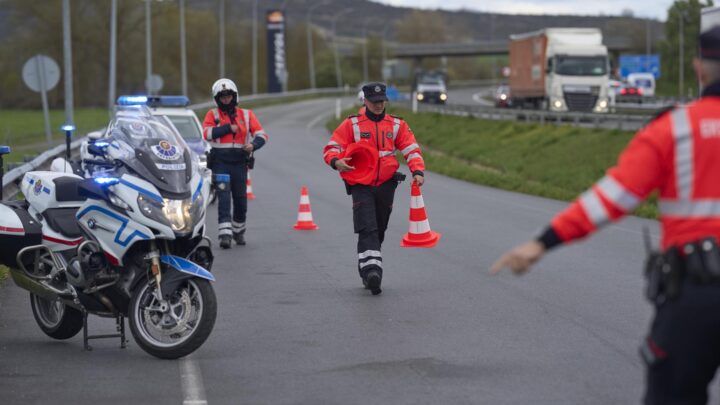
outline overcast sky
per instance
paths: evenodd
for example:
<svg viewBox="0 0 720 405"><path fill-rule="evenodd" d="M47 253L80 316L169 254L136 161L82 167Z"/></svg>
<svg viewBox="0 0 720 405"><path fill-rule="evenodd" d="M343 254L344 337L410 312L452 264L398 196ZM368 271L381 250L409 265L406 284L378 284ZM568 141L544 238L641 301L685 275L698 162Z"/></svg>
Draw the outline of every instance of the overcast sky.
<svg viewBox="0 0 720 405"><path fill-rule="evenodd" d="M570 0L504 0L500 1L476 0L372 0L378 2L398 6L431 9L436 9L440 8L450 10L466 9L475 11L492 12L512 14L561 14L598 15L602 13L606 15L620 15L624 9L631 9L635 16L658 19L664 21L667 15L667 10L674 0L606 0L592 1Z"/></svg>

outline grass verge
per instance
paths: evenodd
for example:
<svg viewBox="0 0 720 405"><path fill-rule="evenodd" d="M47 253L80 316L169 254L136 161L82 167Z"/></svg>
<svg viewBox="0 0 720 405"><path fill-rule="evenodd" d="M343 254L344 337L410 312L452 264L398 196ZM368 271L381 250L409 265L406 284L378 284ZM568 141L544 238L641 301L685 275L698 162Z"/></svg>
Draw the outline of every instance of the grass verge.
<svg viewBox="0 0 720 405"><path fill-rule="evenodd" d="M0 137L5 145L9 145L13 152L3 158L5 162L22 162L25 156L33 156L48 150L43 113L42 110L0 110ZM83 135L90 131L106 126L109 118L107 109L93 108L75 109L74 116L77 129L73 135ZM65 135L59 128L65 120L64 110L51 110L49 114L53 145L64 143Z"/></svg>
<svg viewBox="0 0 720 405"><path fill-rule="evenodd" d="M429 170L474 183L507 190L567 201L571 201L604 175L607 168L614 165L620 152L633 136L632 132L604 129L595 129L486 120L429 113L414 114L407 110L391 109L391 113L401 116L408 122L423 149L426 166ZM635 215L651 218L657 218L656 201L652 198L636 210ZM336 119L326 125L332 131L339 123Z"/></svg>

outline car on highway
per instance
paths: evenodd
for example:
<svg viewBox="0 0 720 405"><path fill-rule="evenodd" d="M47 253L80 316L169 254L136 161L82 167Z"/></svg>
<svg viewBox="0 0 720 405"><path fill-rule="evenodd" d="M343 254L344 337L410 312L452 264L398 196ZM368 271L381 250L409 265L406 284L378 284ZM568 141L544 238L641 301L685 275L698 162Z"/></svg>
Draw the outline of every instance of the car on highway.
<svg viewBox="0 0 720 405"><path fill-rule="evenodd" d="M617 103L643 103L643 92L642 88L632 85L626 82L623 82L615 98Z"/></svg>
<svg viewBox="0 0 720 405"><path fill-rule="evenodd" d="M508 85L500 85L496 90L494 96L494 101L495 107L504 108L511 107L511 102L510 89Z"/></svg>
<svg viewBox="0 0 720 405"><path fill-rule="evenodd" d="M432 103L445 104L448 98L448 93L445 81L441 75L435 75L427 74L419 77L415 88L416 98L418 102Z"/></svg>
<svg viewBox="0 0 720 405"><path fill-rule="evenodd" d="M630 73L627 77L627 81L629 84L641 89L643 97L655 97L655 76L651 73Z"/></svg>

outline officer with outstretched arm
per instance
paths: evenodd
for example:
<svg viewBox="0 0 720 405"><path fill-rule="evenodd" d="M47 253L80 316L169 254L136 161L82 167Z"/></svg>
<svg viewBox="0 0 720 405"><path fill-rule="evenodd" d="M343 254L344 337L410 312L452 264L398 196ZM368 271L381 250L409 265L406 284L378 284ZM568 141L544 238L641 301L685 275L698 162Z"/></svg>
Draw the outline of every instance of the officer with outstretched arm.
<svg viewBox="0 0 720 405"><path fill-rule="evenodd" d="M617 165L609 170L605 176L553 219L545 231L537 238L520 245L505 254L493 264L490 271L494 274L507 267L517 274L523 274L550 249L583 238L609 223L629 213L654 191L659 193L659 206L662 231L662 251L649 256L645 267L648 281L647 295L655 307L655 315L648 334L641 346L640 353L647 367L646 404L705 404L708 399L707 388L720 364L720 252L718 248L720 237L720 25L701 33L699 38L700 58L694 60L694 68L703 90L700 98L693 103L664 112L638 132L619 158Z"/></svg>

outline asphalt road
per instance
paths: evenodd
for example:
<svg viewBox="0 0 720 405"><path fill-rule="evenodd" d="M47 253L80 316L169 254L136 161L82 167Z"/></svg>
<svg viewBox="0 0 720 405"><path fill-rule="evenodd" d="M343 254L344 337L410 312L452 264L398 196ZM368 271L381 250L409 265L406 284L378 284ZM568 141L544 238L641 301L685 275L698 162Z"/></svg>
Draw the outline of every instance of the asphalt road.
<svg viewBox="0 0 720 405"><path fill-rule="evenodd" d="M435 249L404 249L398 245L408 226L410 184L404 183L397 189L395 205L383 251L385 270L382 295L372 296L362 286L356 270L355 236L352 232L351 203L338 177L322 162L322 148L329 138L322 122L334 108L334 100L316 100L256 110L271 139L257 155L257 166L252 175L256 200L249 202L248 245L225 251L217 249L214 269L219 306L216 327L206 344L184 361L162 361L145 354L132 342L122 351L115 340L93 341L94 351L84 353L80 336L59 343L43 335L34 323L26 293L10 283L0 290L0 402L4 404L109 403L158 404L349 404L372 403L403 404L637 404L642 396L643 368L636 352L651 317L651 308L641 297L644 284L640 273L643 254L641 227L646 224L657 235L657 223L632 217L608 228L591 240L555 251L522 279L505 273L491 278L486 269L502 251L538 232L565 203L480 187L429 172L423 192L431 227L444 235ZM308 185L317 232L294 232L301 185ZM95 318L91 323L92 332L112 332L113 320ZM216 206L211 207L210 224L215 222Z"/></svg>

